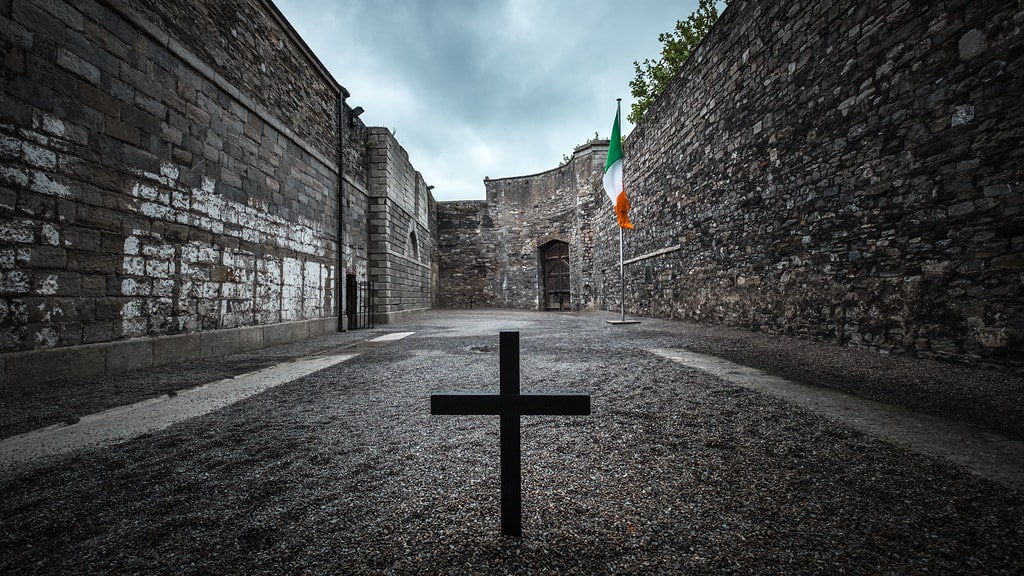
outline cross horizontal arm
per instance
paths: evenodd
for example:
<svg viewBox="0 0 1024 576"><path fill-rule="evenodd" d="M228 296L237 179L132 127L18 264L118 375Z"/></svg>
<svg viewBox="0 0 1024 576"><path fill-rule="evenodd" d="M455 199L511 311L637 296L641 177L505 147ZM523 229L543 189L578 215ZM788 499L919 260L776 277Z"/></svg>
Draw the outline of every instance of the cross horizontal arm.
<svg viewBox="0 0 1024 576"><path fill-rule="evenodd" d="M536 394L524 394L519 397L520 415L591 415L590 394L580 393L538 393Z"/></svg>
<svg viewBox="0 0 1024 576"><path fill-rule="evenodd" d="M488 393L432 393L431 398L431 414L438 415L498 415L504 412L523 415L591 415L590 395L583 393L542 393L513 396L504 399L499 395Z"/></svg>
<svg viewBox="0 0 1024 576"><path fill-rule="evenodd" d="M431 393L431 414L438 415L497 415L501 413L500 395L485 393Z"/></svg>

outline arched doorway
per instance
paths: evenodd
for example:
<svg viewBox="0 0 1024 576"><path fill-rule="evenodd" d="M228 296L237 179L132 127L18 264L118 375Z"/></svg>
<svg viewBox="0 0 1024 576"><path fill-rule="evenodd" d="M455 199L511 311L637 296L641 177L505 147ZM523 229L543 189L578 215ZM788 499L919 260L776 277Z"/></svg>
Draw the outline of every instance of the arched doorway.
<svg viewBox="0 0 1024 576"><path fill-rule="evenodd" d="M553 240L540 247L539 252L541 263L541 285L544 301L543 310L571 310L569 252L569 246L567 242Z"/></svg>

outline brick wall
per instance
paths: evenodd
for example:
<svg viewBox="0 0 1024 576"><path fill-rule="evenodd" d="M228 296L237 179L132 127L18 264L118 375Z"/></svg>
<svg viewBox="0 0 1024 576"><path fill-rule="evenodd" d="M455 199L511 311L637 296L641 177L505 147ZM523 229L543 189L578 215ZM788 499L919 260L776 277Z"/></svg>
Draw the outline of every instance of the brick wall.
<svg viewBox="0 0 1024 576"><path fill-rule="evenodd" d="M776 2L738 0L731 3L696 54L627 140L626 175L636 231L627 235L627 309L634 314L689 319L933 357L1021 365L1024 361L1024 218L1021 211L1024 174L1024 4L1020 2L944 2L827 0ZM597 254L598 268L612 270L618 255L609 251ZM615 229L600 228L599 246L611 244Z"/></svg>
<svg viewBox="0 0 1024 576"><path fill-rule="evenodd" d="M0 352L25 351L288 322L324 321L337 316L338 128L339 86L323 71L271 5L260 2L160 2L139 0L131 2L0 2L0 41L4 55L0 124Z"/></svg>

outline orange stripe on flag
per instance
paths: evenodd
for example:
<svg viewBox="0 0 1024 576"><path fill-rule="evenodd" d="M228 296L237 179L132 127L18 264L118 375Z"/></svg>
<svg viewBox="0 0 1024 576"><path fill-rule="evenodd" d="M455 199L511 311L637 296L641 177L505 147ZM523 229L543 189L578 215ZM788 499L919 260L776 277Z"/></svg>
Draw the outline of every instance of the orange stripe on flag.
<svg viewBox="0 0 1024 576"><path fill-rule="evenodd" d="M633 229L634 227L628 218L627 214L631 207L624 190L619 192L616 201L615 210L617 218L618 224L621 228Z"/></svg>

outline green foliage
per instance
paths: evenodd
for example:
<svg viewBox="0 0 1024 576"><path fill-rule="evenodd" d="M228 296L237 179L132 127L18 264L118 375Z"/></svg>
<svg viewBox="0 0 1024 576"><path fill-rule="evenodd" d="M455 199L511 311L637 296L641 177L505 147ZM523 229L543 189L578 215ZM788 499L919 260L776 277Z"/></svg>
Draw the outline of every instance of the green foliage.
<svg viewBox="0 0 1024 576"><path fill-rule="evenodd" d="M697 10L685 20L678 21L673 32L659 34L659 40L663 45L661 58L657 61L646 59L641 63L634 61L636 77L629 84L632 96L636 99L627 118L631 123L638 123L649 106L664 90L698 46L718 18L716 0L700 0Z"/></svg>

